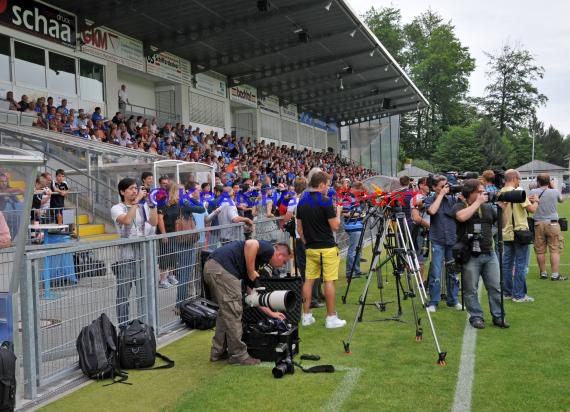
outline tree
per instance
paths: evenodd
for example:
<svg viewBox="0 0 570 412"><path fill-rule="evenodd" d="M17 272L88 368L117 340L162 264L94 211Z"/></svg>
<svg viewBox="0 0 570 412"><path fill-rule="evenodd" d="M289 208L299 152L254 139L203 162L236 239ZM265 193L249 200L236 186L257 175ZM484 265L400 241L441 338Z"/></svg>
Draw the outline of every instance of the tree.
<svg viewBox="0 0 570 412"><path fill-rule="evenodd" d="M517 168L531 161L532 159L532 147L533 141L528 129L520 129L517 134L510 131L506 131L506 138L510 141L512 148L509 157L509 168Z"/></svg>
<svg viewBox="0 0 570 412"><path fill-rule="evenodd" d="M529 123L535 114L537 107L546 103L547 97L539 92L534 83L544 77L544 68L535 64L533 54L519 46L511 46L506 43L498 54L486 53L490 69L486 74L491 82L485 89L485 95L483 99L483 105L498 127L499 133L503 136L508 129L514 131Z"/></svg>
<svg viewBox="0 0 570 412"><path fill-rule="evenodd" d="M541 149L541 153L537 156L535 147L535 158L543 159L548 162L556 165L563 166L567 165L567 161L564 159L567 153L567 144L565 144L562 134L551 125L546 132L541 136L535 136L535 146L537 142Z"/></svg>
<svg viewBox="0 0 570 412"><path fill-rule="evenodd" d="M475 67L474 61L471 57L467 48L463 47L455 35L454 28L450 22L444 23L442 17L429 10L404 27L407 44L405 58L410 70L410 77L429 101L430 106L422 111L416 135L408 136L403 135L401 139L406 152L413 157L429 159L441 135L452 126L464 124L467 117L466 105L464 104L469 86L469 76Z"/></svg>
<svg viewBox="0 0 570 412"><path fill-rule="evenodd" d="M401 15L400 10L391 7L387 7L377 10L373 7L362 16L365 23L400 65L404 63L402 53L405 46L405 42L401 22Z"/></svg>
<svg viewBox="0 0 570 412"><path fill-rule="evenodd" d="M502 167L507 165L509 160L509 154L512 148L506 137L500 135L498 131L492 122L488 118L484 118L479 122L475 132L475 136L480 142L481 151L485 162L482 169L499 169Z"/></svg>
<svg viewBox="0 0 570 412"><path fill-rule="evenodd" d="M476 136L476 132L480 124L474 123L468 127L458 126L453 126L446 132L442 135L437 144L435 152L433 155L433 161L438 168L443 171L447 170L462 171L480 171L486 167L486 163L481 148L481 142Z"/></svg>

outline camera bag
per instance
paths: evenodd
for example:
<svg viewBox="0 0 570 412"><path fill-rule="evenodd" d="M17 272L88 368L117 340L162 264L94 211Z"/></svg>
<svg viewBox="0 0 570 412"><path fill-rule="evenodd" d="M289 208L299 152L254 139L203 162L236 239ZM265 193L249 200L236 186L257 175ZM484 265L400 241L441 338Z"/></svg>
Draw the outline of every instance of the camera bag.
<svg viewBox="0 0 570 412"><path fill-rule="evenodd" d="M119 358L121 367L125 369L162 369L174 367L174 361L156 351L156 340L153 327L146 324L138 319L129 322L126 326L121 328L118 336ZM157 356L168 363L154 368L153 368Z"/></svg>
<svg viewBox="0 0 570 412"><path fill-rule="evenodd" d="M527 245L533 242L534 235L533 231L529 230L530 229L515 230L514 209L513 209L511 214L514 237L514 243L522 245ZM510 206L513 206L512 202Z"/></svg>
<svg viewBox="0 0 570 412"><path fill-rule="evenodd" d="M12 343L8 341L4 341L0 347L0 411L14 411L16 402L16 359Z"/></svg>
<svg viewBox="0 0 570 412"><path fill-rule="evenodd" d="M201 297L190 301L184 302L180 308L180 314L181 318L186 325L192 329L205 330L213 328L216 324L217 316L217 312L219 308L217 304Z"/></svg>
<svg viewBox="0 0 570 412"><path fill-rule="evenodd" d="M251 324L244 327L242 339L247 346L248 353L251 356L265 362L277 362L281 360L284 354L275 350L279 344L284 343L288 346L288 352L291 357L299 353L299 343L298 326L291 326L285 331L267 331L261 330L257 324Z"/></svg>

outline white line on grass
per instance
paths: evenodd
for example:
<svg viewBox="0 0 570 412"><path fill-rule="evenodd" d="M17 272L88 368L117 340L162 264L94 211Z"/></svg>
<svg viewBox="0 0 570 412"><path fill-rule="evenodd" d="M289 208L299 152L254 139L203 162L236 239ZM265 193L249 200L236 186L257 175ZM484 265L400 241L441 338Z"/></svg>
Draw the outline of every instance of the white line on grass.
<svg viewBox="0 0 570 412"><path fill-rule="evenodd" d="M477 336L475 328L472 328L468 320L466 324L463 337L462 349L458 374L458 378L456 388L452 412L466 412L471 410L471 406L472 388L474 375L475 357L476 338Z"/></svg>
<svg viewBox="0 0 570 412"><path fill-rule="evenodd" d="M337 386L337 390L329 400L327 404L320 410L328 412L340 410L340 408L348 397L349 397L359 378L362 373L362 368L352 368L340 366L335 366L335 371L346 371L346 374L342 382Z"/></svg>

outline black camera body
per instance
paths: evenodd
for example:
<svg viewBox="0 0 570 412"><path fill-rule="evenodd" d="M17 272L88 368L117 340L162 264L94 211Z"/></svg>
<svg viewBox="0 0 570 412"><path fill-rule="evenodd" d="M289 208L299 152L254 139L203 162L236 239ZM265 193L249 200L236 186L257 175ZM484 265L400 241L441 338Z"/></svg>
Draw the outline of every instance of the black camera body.
<svg viewBox="0 0 570 412"><path fill-rule="evenodd" d="M463 185L448 185L449 189L449 193L452 194L456 194L461 193L463 189Z"/></svg>
<svg viewBox="0 0 570 412"><path fill-rule="evenodd" d="M277 355L278 359L275 363L275 367L271 370L274 378L279 379L288 374L294 374L294 365L290 354L288 345L285 343L281 343L276 346L275 351Z"/></svg>

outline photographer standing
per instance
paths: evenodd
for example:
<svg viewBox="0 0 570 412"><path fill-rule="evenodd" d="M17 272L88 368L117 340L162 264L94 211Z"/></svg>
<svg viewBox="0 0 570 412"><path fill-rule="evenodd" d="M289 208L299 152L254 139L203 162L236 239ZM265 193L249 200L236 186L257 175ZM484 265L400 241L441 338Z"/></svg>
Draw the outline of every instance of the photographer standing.
<svg viewBox="0 0 570 412"><path fill-rule="evenodd" d="M520 241L515 241L515 231L528 231L527 211L533 213L538 209L539 200L537 195L529 195L522 203L500 202L499 205L503 210L503 228L502 232L504 241L503 268L504 281L503 288L503 292L506 298L512 298L513 302L520 303L533 302L535 299L527 295L527 289L526 278L528 271L528 265L530 253L530 243L523 243ZM505 172L505 184L499 193L499 197L504 193L516 190L523 190L518 188L521 180L519 172L513 169L510 169Z"/></svg>
<svg viewBox="0 0 570 412"><path fill-rule="evenodd" d="M452 248L456 241L456 224L453 213L453 207L457 202L455 198L449 195L450 187L445 176L437 175L433 177L433 188L436 194L425 199L425 206L430 217L430 227L429 238L431 242L432 260L429 271L428 280L428 286L430 294L430 300L427 307L430 312L435 312L440 299L442 265L445 261L447 294L446 293L447 306L462 311L462 306L458 301L459 282L455 267Z"/></svg>
<svg viewBox="0 0 570 412"><path fill-rule="evenodd" d="M467 244L471 251L471 257L463 266L462 270L463 276L463 296L466 309L470 316L469 321L472 327L482 330L485 326L483 312L478 295L479 278L481 277L488 292L489 306L493 325L507 329L510 325L505 321L501 306L500 271L498 259L493 248L493 242L492 227L496 220L496 213L492 205L486 203L489 195L484 190L484 186L476 179L469 179L463 182L462 194L466 201L454 205L453 210L457 223L457 239Z"/></svg>
<svg viewBox="0 0 570 412"><path fill-rule="evenodd" d="M234 241L226 244L212 252L204 266L204 279L219 306L215 332L212 342L210 360L214 362L225 359L231 364L247 366L259 364L260 360L249 356L246 345L242 340L243 328L241 320L243 311L241 279L243 280L251 292L256 281L259 277L258 268L268 263L274 268L279 268L285 265L290 258L290 249L288 245L283 243L272 244L263 240L250 239L246 241ZM285 318L284 314L277 312L273 312L267 308L260 308L265 314L281 320Z"/></svg>
<svg viewBox="0 0 570 412"><path fill-rule="evenodd" d="M131 178L123 178L118 184L118 189L121 202L111 207L111 216L120 238L130 239L145 237L145 222L148 222L155 227L158 220L156 206L151 204L145 187L138 188L136 181ZM140 280L143 267L141 243L120 245L118 252L118 260L113 266L113 271L116 277L117 287L116 304L118 326L124 325L129 319L129 297L132 286ZM149 203L150 213L145 215L141 206L143 200Z"/></svg>
<svg viewBox="0 0 570 412"><path fill-rule="evenodd" d="M554 281L559 280L567 280L567 277L559 275L560 257L564 244L564 241L558 221L557 203L562 203L563 199L562 195L554 186L548 174L539 174L537 177L538 188L529 191L531 195L537 195L540 202L534 214L534 247L541 279L548 279L548 275L546 271L546 248L548 247L550 254L550 261L552 273L550 279Z"/></svg>

